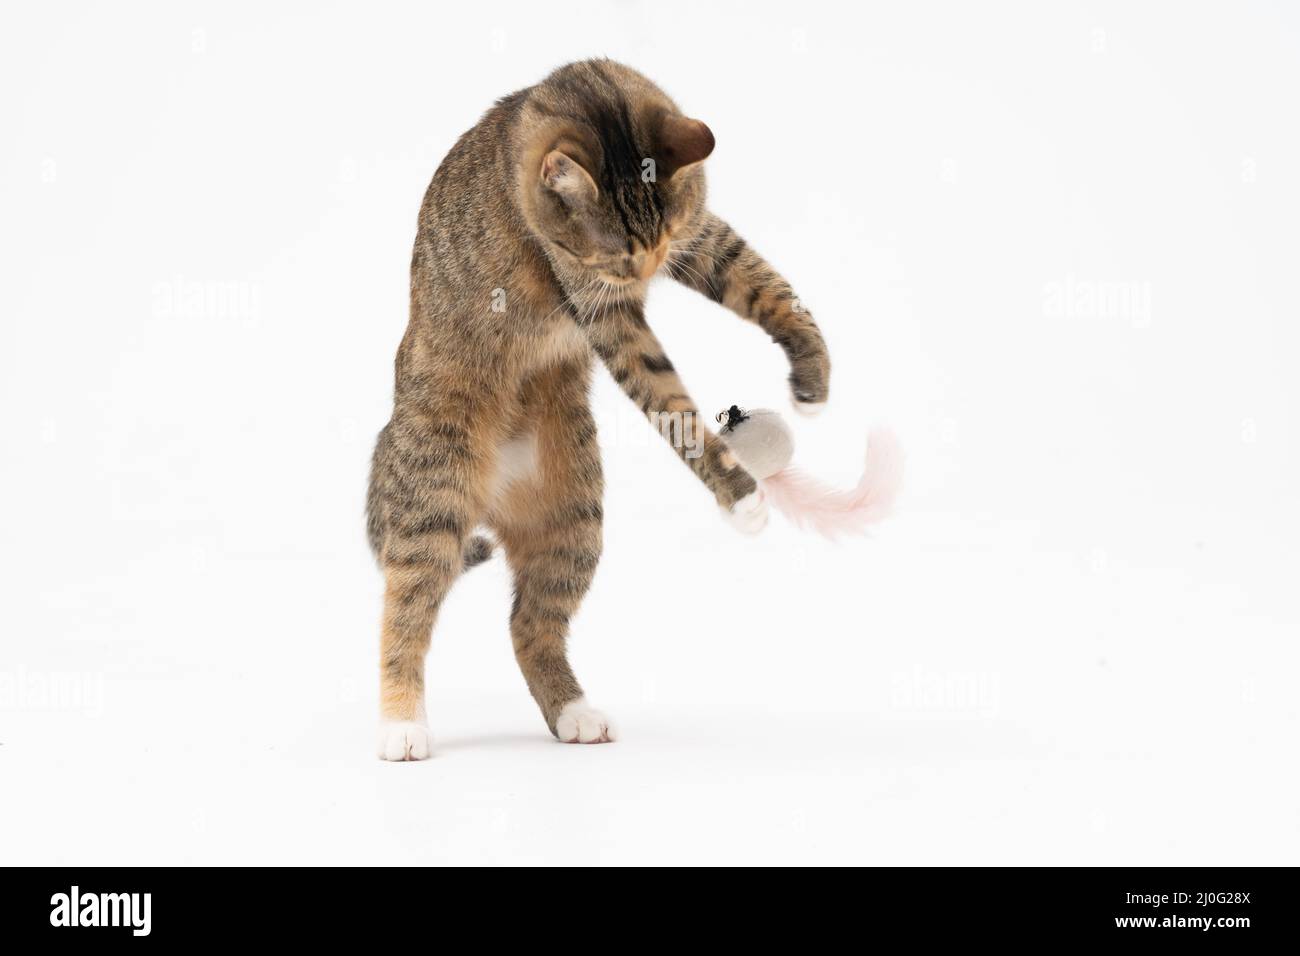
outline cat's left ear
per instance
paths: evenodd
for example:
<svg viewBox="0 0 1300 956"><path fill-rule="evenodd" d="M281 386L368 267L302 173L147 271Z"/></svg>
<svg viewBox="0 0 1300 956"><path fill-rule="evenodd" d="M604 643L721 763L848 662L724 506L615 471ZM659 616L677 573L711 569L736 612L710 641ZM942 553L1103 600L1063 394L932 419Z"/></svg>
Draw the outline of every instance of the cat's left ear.
<svg viewBox="0 0 1300 956"><path fill-rule="evenodd" d="M598 190L591 177L578 161L556 148L545 155L539 175L542 185L572 203L579 204L589 202L596 198Z"/></svg>
<svg viewBox="0 0 1300 956"><path fill-rule="evenodd" d="M706 159L714 149L715 141L712 131L700 120L665 113L660 119L656 136L656 159L663 174L669 177Z"/></svg>

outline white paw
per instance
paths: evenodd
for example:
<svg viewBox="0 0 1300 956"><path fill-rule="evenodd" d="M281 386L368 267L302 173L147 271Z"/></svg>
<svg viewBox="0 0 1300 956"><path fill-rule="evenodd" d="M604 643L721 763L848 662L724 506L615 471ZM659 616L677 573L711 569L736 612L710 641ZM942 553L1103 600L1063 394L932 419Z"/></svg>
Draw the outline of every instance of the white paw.
<svg viewBox="0 0 1300 956"><path fill-rule="evenodd" d="M567 703L562 709L556 721L556 735L560 741L568 743L595 743L612 742L618 738L611 722L604 714L590 707L583 697Z"/></svg>
<svg viewBox="0 0 1300 956"><path fill-rule="evenodd" d="M378 754L381 759L392 761L407 761L427 759L431 755L432 740L428 728L421 723L410 721L385 721L380 722L378 741Z"/></svg>
<svg viewBox="0 0 1300 956"><path fill-rule="evenodd" d="M746 534L756 534L764 528L767 522L769 513L767 501L761 489L757 490L735 502L729 510L724 509L723 514L736 529Z"/></svg>
<svg viewBox="0 0 1300 956"><path fill-rule="evenodd" d="M801 401L792 393L791 399L794 410L799 414L805 417L815 417L821 414L824 410L826 406L826 401L816 402L807 402Z"/></svg>

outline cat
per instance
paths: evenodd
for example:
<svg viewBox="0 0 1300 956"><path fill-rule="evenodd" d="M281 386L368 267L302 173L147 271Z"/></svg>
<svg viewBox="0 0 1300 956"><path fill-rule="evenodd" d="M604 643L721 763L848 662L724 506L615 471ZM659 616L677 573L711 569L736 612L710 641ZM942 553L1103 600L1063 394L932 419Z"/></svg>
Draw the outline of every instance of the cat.
<svg viewBox="0 0 1300 956"><path fill-rule="evenodd" d="M550 731L562 742L610 742L617 736L609 718L588 703L565 655L569 623L590 583L602 549L602 468L588 395L593 354L665 436L729 518L744 532L761 530L768 512L754 480L699 421L696 407L646 321L643 306L648 280L664 272L761 327L786 352L795 409L815 413L828 398L829 358L822 334L785 281L723 221L706 209L703 164L714 148L714 135L703 122L686 117L656 85L629 67L604 59L564 65L540 83L502 98L457 142L437 169L422 202L412 260L410 321L395 358L394 411L375 446L367 502L367 534L385 578L381 644L381 720L378 754L388 760L420 760L432 752L424 705L424 662L438 608L458 574L489 557L496 545L474 529L486 526L503 550L515 582L509 625L518 665ZM682 422L700 429L701 442L682 441Z"/></svg>

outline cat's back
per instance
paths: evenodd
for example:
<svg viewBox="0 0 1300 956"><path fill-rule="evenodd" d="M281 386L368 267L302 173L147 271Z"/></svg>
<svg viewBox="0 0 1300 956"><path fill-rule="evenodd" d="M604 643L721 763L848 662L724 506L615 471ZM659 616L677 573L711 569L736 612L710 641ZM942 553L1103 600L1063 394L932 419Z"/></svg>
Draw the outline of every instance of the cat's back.
<svg viewBox="0 0 1300 956"><path fill-rule="evenodd" d="M411 266L413 321L437 323L463 312L465 304L490 304L491 290L504 287L509 277L519 269L521 258L532 260L527 231L514 203L515 160L511 136L529 89L525 89L498 100L450 149L437 168L421 203Z"/></svg>
<svg viewBox="0 0 1300 956"><path fill-rule="evenodd" d="M419 229L421 233L436 229L455 230L471 227L471 234L480 235L492 221L481 218L509 212L514 162L510 140L523 103L529 92L525 89L501 99L484 114L475 125L461 135L439 164L424 196L419 217Z"/></svg>

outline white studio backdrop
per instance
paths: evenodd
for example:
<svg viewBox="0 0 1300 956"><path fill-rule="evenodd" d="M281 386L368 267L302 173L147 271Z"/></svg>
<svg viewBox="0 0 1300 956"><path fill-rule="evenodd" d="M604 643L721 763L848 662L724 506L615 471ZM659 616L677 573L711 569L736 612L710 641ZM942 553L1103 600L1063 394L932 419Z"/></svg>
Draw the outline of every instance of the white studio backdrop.
<svg viewBox="0 0 1300 956"><path fill-rule="evenodd" d="M1295 863L1297 846L1297 432L1300 13L1284 4L615 4L49 4L7 8L0 34L0 396L5 418L0 516L0 863ZM499 559L458 582L436 628L428 679L435 760L388 766L373 758L380 578L364 545L362 507L371 441L391 410L392 357L406 322L409 255L422 191L445 152L497 97L534 82L563 61L606 54L642 70L715 131L710 203L790 279L823 325L834 363L829 411L797 427L797 463L836 483L854 481L870 424L893 426L909 454L901 513L871 538L831 545L774 521L759 539L740 538L602 371L594 389L607 472L605 559L573 632L575 665L593 701L617 719L625 738L611 747L562 747L549 739L514 665L507 630L509 576ZM757 330L667 281L652 290L648 317L701 408L786 406L783 357Z"/></svg>

